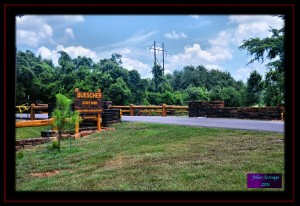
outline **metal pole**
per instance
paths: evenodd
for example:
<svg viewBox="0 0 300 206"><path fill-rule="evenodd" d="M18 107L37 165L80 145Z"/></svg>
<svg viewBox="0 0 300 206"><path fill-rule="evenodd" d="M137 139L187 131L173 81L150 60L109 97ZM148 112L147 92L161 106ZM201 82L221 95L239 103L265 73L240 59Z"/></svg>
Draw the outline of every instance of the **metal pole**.
<svg viewBox="0 0 300 206"><path fill-rule="evenodd" d="M154 40L154 67L156 64L156 45Z"/></svg>
<svg viewBox="0 0 300 206"><path fill-rule="evenodd" d="M162 43L162 47L163 59L163 69L162 67L163 71L162 69L163 76L164 74L164 43Z"/></svg>

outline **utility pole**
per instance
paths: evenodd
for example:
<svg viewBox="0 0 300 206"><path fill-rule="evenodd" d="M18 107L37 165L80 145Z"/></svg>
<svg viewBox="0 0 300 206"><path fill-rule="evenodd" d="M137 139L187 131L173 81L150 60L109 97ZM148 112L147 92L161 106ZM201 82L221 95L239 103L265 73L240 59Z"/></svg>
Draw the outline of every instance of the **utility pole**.
<svg viewBox="0 0 300 206"><path fill-rule="evenodd" d="M154 40L154 65L158 64L157 63L156 56L156 45Z"/></svg>
<svg viewBox="0 0 300 206"><path fill-rule="evenodd" d="M162 43L162 53L163 57L162 61L163 63L163 67L161 68L163 68L162 72L164 76L164 43Z"/></svg>
<svg viewBox="0 0 300 206"><path fill-rule="evenodd" d="M162 43L162 49L158 48L156 48L156 43L154 40L154 43L153 48L151 46L150 51L152 48L154 51L154 65L159 65L162 69L162 74L164 74L164 61L165 53L166 53L168 52L164 50L164 43ZM160 62L157 58L156 52L158 51L158 55L160 50L161 52L162 50L162 59ZM161 62L162 60L162 65L160 64Z"/></svg>

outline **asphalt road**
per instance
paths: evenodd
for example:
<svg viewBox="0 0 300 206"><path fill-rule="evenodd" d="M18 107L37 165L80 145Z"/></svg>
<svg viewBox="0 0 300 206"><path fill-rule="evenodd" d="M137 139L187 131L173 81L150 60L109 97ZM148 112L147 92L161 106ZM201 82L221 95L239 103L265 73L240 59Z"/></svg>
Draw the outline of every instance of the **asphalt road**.
<svg viewBox="0 0 300 206"><path fill-rule="evenodd" d="M122 116L122 121L127 122L146 122L166 124L181 125L194 126L201 127L224 128L238 129L245 130L265 131L274 132L284 133L284 122L275 121L253 120L238 119L216 118L202 118L190 117L192 118L186 117L172 117L150 116Z"/></svg>
<svg viewBox="0 0 300 206"><path fill-rule="evenodd" d="M273 132L284 133L284 122L276 121L254 120L237 119L219 118L200 118L190 117L192 118L186 117L174 117L166 116L168 117L154 116L126 116L122 115L122 121L129 122L148 122L166 124L181 125L192 126L203 127L222 128L226 128L246 130L265 131ZM37 119L47 119L49 115L45 114L36 114L35 117ZM22 114L22 119L27 120L27 114ZM19 119L21 115L16 113L16 118ZM30 113L28 117L30 120Z"/></svg>

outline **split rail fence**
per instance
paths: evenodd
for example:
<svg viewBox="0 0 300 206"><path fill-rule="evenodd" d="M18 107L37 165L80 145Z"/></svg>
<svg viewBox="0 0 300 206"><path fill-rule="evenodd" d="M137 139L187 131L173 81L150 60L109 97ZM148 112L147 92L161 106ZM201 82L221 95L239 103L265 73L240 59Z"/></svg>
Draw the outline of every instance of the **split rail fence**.
<svg viewBox="0 0 300 206"><path fill-rule="evenodd" d="M171 112L175 113L175 110L186 113L188 113L188 106L178 106L162 104L161 106L155 106L153 105L149 106L139 105L135 105L131 104L130 106L109 106L109 109L120 109L121 115L122 117L122 114L127 113L131 116L136 116L137 113L135 112L137 109L138 113L146 113L149 115L152 113L160 113L162 117L163 116L167 116L168 112L173 113Z"/></svg>

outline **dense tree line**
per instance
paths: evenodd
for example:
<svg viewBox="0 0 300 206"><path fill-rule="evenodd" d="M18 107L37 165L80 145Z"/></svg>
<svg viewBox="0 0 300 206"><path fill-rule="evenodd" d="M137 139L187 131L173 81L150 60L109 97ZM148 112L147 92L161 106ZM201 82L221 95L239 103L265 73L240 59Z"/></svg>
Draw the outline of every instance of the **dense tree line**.
<svg viewBox="0 0 300 206"><path fill-rule="evenodd" d="M182 70L173 72L173 74L163 74L162 69L159 65L154 65L152 69L153 78L142 79L137 70L128 70L122 66L122 56L114 52L109 59L104 59L94 63L92 59L82 56L72 59L65 51L59 51L60 56L58 60L58 66L54 66L52 61L35 55L29 50L17 52L17 66L16 103L19 104L27 101L28 94L31 100L40 101L46 103L54 102L56 94L60 93L73 100L74 89L78 88L83 91L96 91L100 88L104 96L104 100L111 100L114 105L127 105L131 104L142 105L160 105L164 103L172 105L187 105L188 101L203 100L225 100L225 106L245 106L262 105L271 106L284 105L284 28L278 30L271 29L272 36L264 39L254 38L244 41L240 48L248 51L250 55L254 55L254 57L249 63L256 61L264 62L266 58L271 61L267 65L268 69L264 80L260 74L255 71L251 72L246 84L241 81L235 81L229 72L216 70L208 70L203 65L193 66L185 66Z"/></svg>
<svg viewBox="0 0 300 206"><path fill-rule="evenodd" d="M164 75L159 71L158 64L153 67L156 72L152 79L142 79L137 70L128 70L122 67L121 54L112 54L110 59L103 59L96 63L90 58L79 56L73 60L65 51L59 51L60 55L58 62L58 66L54 66L51 60L44 59L27 50L27 51L17 51L17 85L16 92L17 104L26 102L28 94L31 100L38 100L45 103L54 102L56 94L60 93L65 95L69 98L73 98L74 89L78 88L83 91L96 91L100 88L106 100L112 100L114 105L127 105L131 104L142 105L159 105L163 103L174 105L187 105L188 101L201 100L224 100L227 106L251 106L262 102L262 91L263 83L261 75L254 71L250 76L246 85L241 81L237 81L233 79L230 73L217 70L208 70L203 66L185 66L183 70Z"/></svg>

